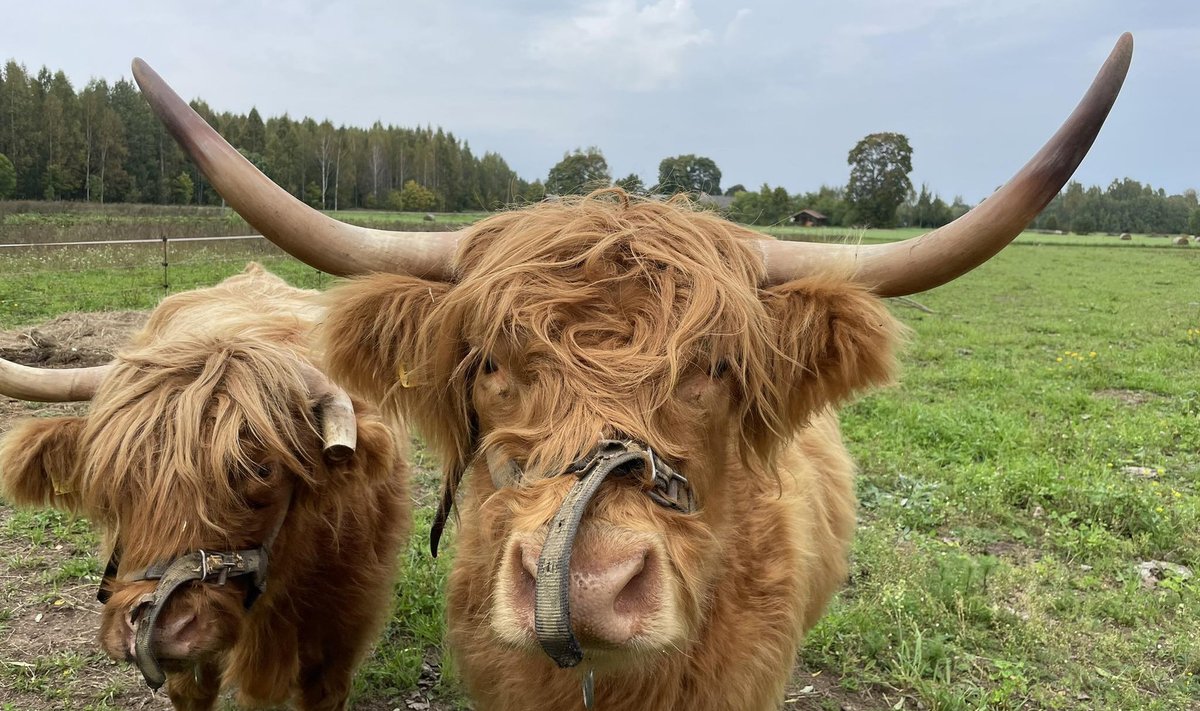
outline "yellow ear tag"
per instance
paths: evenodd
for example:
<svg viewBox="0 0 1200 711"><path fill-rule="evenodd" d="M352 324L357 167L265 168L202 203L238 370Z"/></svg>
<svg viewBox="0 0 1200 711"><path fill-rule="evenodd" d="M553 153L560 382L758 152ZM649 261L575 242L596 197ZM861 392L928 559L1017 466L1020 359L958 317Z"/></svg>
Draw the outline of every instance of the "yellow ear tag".
<svg viewBox="0 0 1200 711"><path fill-rule="evenodd" d="M410 388L411 384L409 380L409 373L401 362L397 367L397 375L399 383L403 388Z"/></svg>

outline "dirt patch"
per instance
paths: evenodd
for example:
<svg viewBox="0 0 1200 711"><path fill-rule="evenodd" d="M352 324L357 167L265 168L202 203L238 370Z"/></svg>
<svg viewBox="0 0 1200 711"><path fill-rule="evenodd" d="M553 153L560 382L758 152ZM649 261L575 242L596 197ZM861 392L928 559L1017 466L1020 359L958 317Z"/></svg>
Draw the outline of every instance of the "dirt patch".
<svg viewBox="0 0 1200 711"><path fill-rule="evenodd" d="M1042 553L1037 549L1016 541L1006 541L1002 540L988 543L982 549L983 554L1006 560L1014 565L1021 566L1030 564L1042 559Z"/></svg>
<svg viewBox="0 0 1200 711"><path fill-rule="evenodd" d="M144 324L148 314L144 312L124 311L93 313L66 313L40 325L8 331L0 331L0 357L22 364L43 367L83 367L102 364L110 360L114 352L122 346L133 332Z"/></svg>
<svg viewBox="0 0 1200 711"><path fill-rule="evenodd" d="M787 711L883 711L897 708L896 704L907 697L896 692L879 689L871 689L852 691L845 690L836 676L821 672L810 673L803 670L797 670L785 694L783 709ZM911 708L906 702L901 708Z"/></svg>
<svg viewBox="0 0 1200 711"><path fill-rule="evenodd" d="M153 694L142 685L140 676L133 668L110 661L100 650L96 641L101 607L95 598L95 581L89 575L55 583L47 582L47 577L91 555L69 539L49 535L38 544L20 536L4 535L0 540L0 587L4 602L0 609L0 696L0 707L36 711L53 711L84 708L171 709L164 694ZM0 531L7 531L14 512L0 505Z"/></svg>
<svg viewBox="0 0 1200 711"><path fill-rule="evenodd" d="M1094 397L1102 399L1115 400L1124 405L1131 406L1139 406L1158 398L1158 395L1147 391L1115 388L1097 390L1092 393Z"/></svg>

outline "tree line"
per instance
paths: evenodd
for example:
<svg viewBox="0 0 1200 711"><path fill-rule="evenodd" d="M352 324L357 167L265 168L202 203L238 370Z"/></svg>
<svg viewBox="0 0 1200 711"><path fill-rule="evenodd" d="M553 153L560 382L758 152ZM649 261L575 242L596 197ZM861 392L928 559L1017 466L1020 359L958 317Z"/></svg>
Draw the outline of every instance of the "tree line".
<svg viewBox="0 0 1200 711"><path fill-rule="evenodd" d="M0 198L121 202L220 204L220 199L163 128L131 80L93 79L77 92L63 72L43 68L35 74L11 59L0 74L0 174ZM192 101L192 107L260 169L300 200L322 209L369 207L450 211L493 208L516 201L541 199L541 183L523 181L497 153L475 156L466 142L439 127L404 128L377 122L369 128L335 126L330 122L281 116L264 119L254 107L246 114L213 111L204 101Z"/></svg>
<svg viewBox="0 0 1200 711"><path fill-rule="evenodd" d="M539 201L546 195L578 194L615 184L634 194L670 195L683 191L704 203L706 196L727 196L718 206L735 221L760 225L779 224L804 208L821 212L832 226L941 226L970 209L958 196L949 203L923 185L916 191L910 180L912 148L903 134L881 133L866 136L848 152L849 177L846 186L821 186L818 190L793 194L783 187L763 185L756 192L738 184L722 191L720 169L710 157L689 154L663 158L655 184L647 187L636 173L615 180L598 147L568 151L543 180L525 181L496 153L473 154L468 143L440 127L406 128L378 122L368 128L340 126L310 118L262 117L254 107L247 113L216 112L199 99L191 106L260 169L300 200L320 209L373 208L425 211L490 210L510 203ZM0 198L191 204L220 204L220 198L164 130L132 81L93 79L77 92L63 72L42 68L34 74L12 59L0 70ZM1079 232L1200 233L1200 210L1195 189L1176 196L1126 177L1103 188L1070 182L1035 221L1034 228Z"/></svg>
<svg viewBox="0 0 1200 711"><path fill-rule="evenodd" d="M1041 229L1067 231L1083 234L1094 232L1117 233L1180 234L1200 234L1200 202L1196 189L1188 189L1181 194L1169 195L1165 190L1128 178L1112 181L1104 190L1097 186L1086 187L1072 180L1051 202L1035 221L1034 226Z"/></svg>
<svg viewBox="0 0 1200 711"><path fill-rule="evenodd" d="M1112 181L1106 189L1096 186L1085 187L1077 181L1070 181L1063 191L1053 199L1031 225L1033 229L1087 234L1091 233L1200 234L1200 205L1196 190L1189 189L1180 194L1169 194L1164 190L1126 178ZM780 224L801 210L812 209L826 216L830 226L888 226L863 222L842 186L823 186L815 191L791 194L784 188L764 185L758 191L748 192L741 186L735 186L734 199L728 213L732 220L749 224L768 225ZM923 184L918 191L910 191L896 208L890 226L933 228L946 224L971 209L959 195L947 202Z"/></svg>

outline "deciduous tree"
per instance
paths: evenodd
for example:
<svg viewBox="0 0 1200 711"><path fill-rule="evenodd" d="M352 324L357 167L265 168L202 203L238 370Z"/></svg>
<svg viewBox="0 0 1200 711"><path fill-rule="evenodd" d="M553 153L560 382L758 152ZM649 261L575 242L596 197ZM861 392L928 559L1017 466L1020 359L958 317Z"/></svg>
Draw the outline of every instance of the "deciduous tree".
<svg viewBox="0 0 1200 711"><path fill-rule="evenodd" d="M712 195L720 195L721 172L713 160L707 157L688 154L665 158L660 162L657 192L667 195L673 195L681 192L696 196L702 193Z"/></svg>
<svg viewBox="0 0 1200 711"><path fill-rule="evenodd" d="M178 204L186 205L191 203L194 195L195 187L193 182L187 171L183 171L173 180L172 191L173 201Z"/></svg>
<svg viewBox="0 0 1200 711"><path fill-rule="evenodd" d="M847 190L847 198L854 211L854 219L874 227L891 226L894 222L896 210L905 200L912 188L910 179L912 150L907 138L903 134L887 132L871 134L861 139L848 154L848 163L851 169Z"/></svg>
<svg viewBox="0 0 1200 711"><path fill-rule="evenodd" d="M645 187L640 177L636 173L632 173L627 176L615 181L615 186L620 187L630 194L641 194L645 193Z"/></svg>
<svg viewBox="0 0 1200 711"><path fill-rule="evenodd" d="M395 207L402 211L417 212L424 212L434 209L437 204L437 196L430 190L410 178L398 193L398 201Z"/></svg>
<svg viewBox="0 0 1200 711"><path fill-rule="evenodd" d="M611 184L611 174L605 158L597 147L593 146L585 150L581 149L565 154L563 159L550 169L545 186L546 193L559 195L576 194L585 194L599 188L606 187Z"/></svg>

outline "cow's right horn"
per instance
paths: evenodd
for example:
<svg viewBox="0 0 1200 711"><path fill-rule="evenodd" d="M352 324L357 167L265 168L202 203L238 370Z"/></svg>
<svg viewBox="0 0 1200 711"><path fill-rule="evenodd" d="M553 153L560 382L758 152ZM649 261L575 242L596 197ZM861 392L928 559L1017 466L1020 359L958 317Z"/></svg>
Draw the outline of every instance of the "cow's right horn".
<svg viewBox="0 0 1200 711"><path fill-rule="evenodd" d="M39 402L74 402L91 400L102 381L112 369L112 364L80 368L52 369L35 368L0 359L0 394L16 399Z"/></svg>
<svg viewBox="0 0 1200 711"><path fill-rule="evenodd" d="M324 457L333 462L347 461L354 454L357 442L357 423L353 403L345 391L331 383L321 371L306 362L301 362L301 372L311 395L316 401L315 408L321 429Z"/></svg>
<svg viewBox="0 0 1200 711"><path fill-rule="evenodd" d="M917 237L885 244L855 245L764 240L759 243L766 268L766 283L776 284L820 272L834 265L853 264L856 280L880 296L902 296L932 289L959 277L995 255L1025 229L1062 188L1087 153L1104 122L1122 86L1132 58L1133 42L1131 34L1122 35L1074 112L1037 154L1006 184L980 204L951 223Z"/></svg>
<svg viewBox="0 0 1200 711"><path fill-rule="evenodd" d="M460 232L394 232L354 226L332 219L304 204L274 183L228 143L170 88L154 70L140 58L132 61L133 75L150 105L172 134L224 199L251 225L283 249L309 265L332 274L343 276L376 272L392 272L439 280L448 280Z"/></svg>

